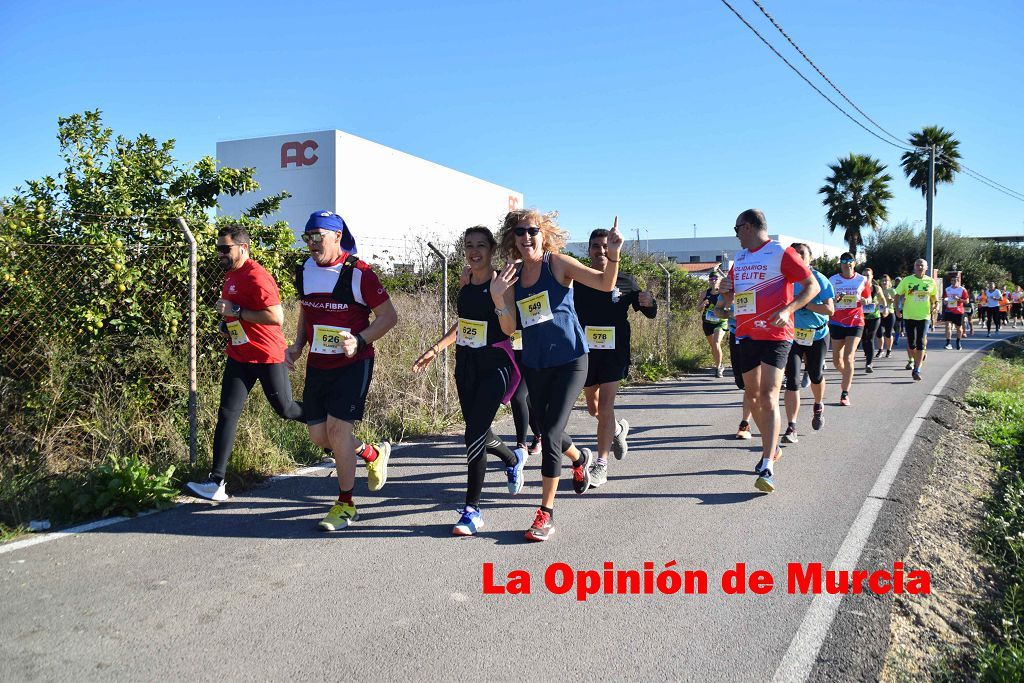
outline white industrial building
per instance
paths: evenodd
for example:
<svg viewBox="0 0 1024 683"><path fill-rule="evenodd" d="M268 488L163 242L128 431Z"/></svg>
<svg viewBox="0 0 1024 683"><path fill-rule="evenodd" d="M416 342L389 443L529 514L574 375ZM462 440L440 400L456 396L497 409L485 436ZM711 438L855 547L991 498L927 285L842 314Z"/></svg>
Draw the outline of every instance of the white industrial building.
<svg viewBox="0 0 1024 683"><path fill-rule="evenodd" d="M329 130L218 142L216 148L218 164L230 168L254 167L260 191L233 197L220 196L217 215L238 216L261 199L287 190L292 195L269 220L287 220L298 238L310 213L317 210L332 210L343 216L355 236L361 257L388 267L420 263L427 253L425 240L432 240L443 249L449 247L468 226L482 224L495 229L507 211L524 206L521 193L338 130Z"/></svg>
<svg viewBox="0 0 1024 683"><path fill-rule="evenodd" d="M649 253L657 257L674 261L679 264L701 264L730 263L739 247L738 241L734 235L719 237L681 238L627 240L624 247L632 252ZM787 246L795 242L803 242L809 245L815 258L824 255L837 257L845 251L845 247L836 247L784 234L770 234L769 237ZM586 255L588 243L576 242L568 245L567 250L576 255Z"/></svg>

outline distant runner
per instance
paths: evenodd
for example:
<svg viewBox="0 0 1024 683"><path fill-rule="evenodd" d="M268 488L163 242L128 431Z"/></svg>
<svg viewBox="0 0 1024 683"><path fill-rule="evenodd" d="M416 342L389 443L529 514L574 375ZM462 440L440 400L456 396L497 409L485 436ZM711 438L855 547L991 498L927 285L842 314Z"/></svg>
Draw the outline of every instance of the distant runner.
<svg viewBox="0 0 1024 683"><path fill-rule="evenodd" d="M832 348L833 363L842 376L839 406L850 406L849 394L854 376L856 351L864 329L863 305L871 302L871 284L865 275L856 273L854 256L846 251L840 257L840 272L829 278L835 292L835 311L832 316L829 326Z"/></svg>
<svg viewBox="0 0 1024 683"><path fill-rule="evenodd" d="M969 300L969 295L966 289L961 286L961 274L953 271L950 275L950 285L945 288L943 304L944 308L943 317L945 323L945 349L951 349L951 334L954 329L956 333L955 343L957 351L962 349L961 341L963 334L963 324L966 304Z"/></svg>
<svg viewBox="0 0 1024 683"><path fill-rule="evenodd" d="M903 278L896 290L897 305L902 308L902 316L905 323L908 352L912 354L912 376L915 381L921 381L921 372L927 345L928 325L939 298L935 282L927 272L928 264L925 259L916 259L914 266L914 274Z"/></svg>
<svg viewBox="0 0 1024 683"><path fill-rule="evenodd" d="M727 321L716 316L715 311L719 297L718 284L722 278L716 270L709 275L709 285L700 303L701 309L701 321L703 332L711 349L716 378L724 377L723 355L721 344L723 338L727 333L728 328Z"/></svg>

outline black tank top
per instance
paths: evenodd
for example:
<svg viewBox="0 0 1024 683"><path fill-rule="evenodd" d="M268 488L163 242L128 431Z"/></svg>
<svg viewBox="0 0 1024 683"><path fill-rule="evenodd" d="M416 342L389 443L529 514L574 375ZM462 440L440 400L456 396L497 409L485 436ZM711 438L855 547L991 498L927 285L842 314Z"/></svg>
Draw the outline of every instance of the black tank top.
<svg viewBox="0 0 1024 683"><path fill-rule="evenodd" d="M475 348L470 344L476 343L485 346L491 346L508 338L501 328L495 309L495 305L489 291L490 281L480 285L468 284L462 287L459 291L457 302L457 312L459 319L457 342L459 350ZM480 343L481 337L475 331L480 331L480 323L486 324L486 334Z"/></svg>

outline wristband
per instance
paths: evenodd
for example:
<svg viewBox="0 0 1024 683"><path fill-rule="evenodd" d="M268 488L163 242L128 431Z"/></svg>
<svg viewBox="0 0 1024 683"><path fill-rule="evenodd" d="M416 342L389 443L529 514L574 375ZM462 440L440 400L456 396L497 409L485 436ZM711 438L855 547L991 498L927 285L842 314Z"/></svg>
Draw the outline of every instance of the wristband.
<svg viewBox="0 0 1024 683"><path fill-rule="evenodd" d="M606 257L606 260L610 262L613 262L618 263L619 261L619 259L613 259Z"/></svg>
<svg viewBox="0 0 1024 683"><path fill-rule="evenodd" d="M357 346L356 353L360 352L366 347L367 343L360 333L355 335Z"/></svg>
<svg viewBox="0 0 1024 683"><path fill-rule="evenodd" d="M509 314L509 308L506 306L499 308L495 308L495 314L499 317L501 317Z"/></svg>

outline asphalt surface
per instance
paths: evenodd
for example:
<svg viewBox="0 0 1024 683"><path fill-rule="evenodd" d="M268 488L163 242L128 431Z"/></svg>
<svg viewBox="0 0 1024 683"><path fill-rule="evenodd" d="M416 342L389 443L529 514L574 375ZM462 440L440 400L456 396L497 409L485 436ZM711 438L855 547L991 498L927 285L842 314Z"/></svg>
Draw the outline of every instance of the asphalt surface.
<svg viewBox="0 0 1024 683"><path fill-rule="evenodd" d="M521 539L539 503L539 458L530 461L524 493L510 498L498 462L492 458L483 504L486 527L475 539L449 536L463 498L466 474L460 439L446 438L401 448L393 454L388 484L380 493L368 494L361 470L355 488L361 523L340 533L322 534L315 527L338 491L330 470L275 481L220 505L198 503L0 555L0 680L167 679L485 679L599 679L770 680L813 598L786 592L787 563L831 562L886 460L919 406L949 367L990 340L975 336L962 352L946 351L934 334L922 383L912 382L902 346L865 376L860 351L851 407L838 407L838 375L829 369L824 429L811 431L809 390L805 390L799 444L787 446L776 470L777 492L766 496L753 489L760 441L734 441L741 396L730 377L695 376L622 390L617 412L632 423L627 458L611 462L609 484L582 496L574 495L566 467L556 507L556 535L546 544L529 544ZM707 594L593 595L585 602L545 589L544 570L559 561L577 570L601 570L605 563L639 571L648 560L658 571L675 559L678 569L704 570L708 578ZM844 663L843 653L876 659L885 638L876 596L847 597L813 674L815 678L855 679L865 675ZM929 449L915 445L893 490L898 512L881 515L878 529L899 532L915 504ZM737 563L772 572L776 587L766 595L724 595L719 578ZM483 563L493 563L496 582L515 569L530 572L532 592L527 595L484 595ZM568 427L580 446L594 446L595 421L577 408ZM864 553L858 567L889 569L902 541L895 540L889 553ZM875 619L850 624L862 605ZM945 392L963 392L963 382L951 382ZM497 425L508 436L510 419Z"/></svg>

